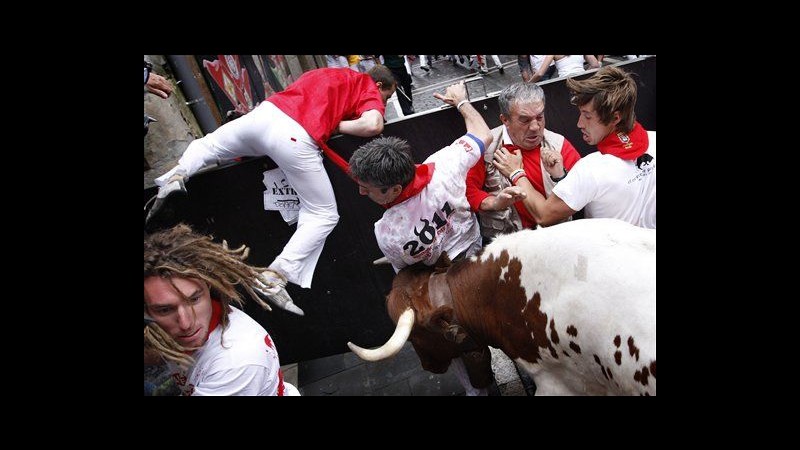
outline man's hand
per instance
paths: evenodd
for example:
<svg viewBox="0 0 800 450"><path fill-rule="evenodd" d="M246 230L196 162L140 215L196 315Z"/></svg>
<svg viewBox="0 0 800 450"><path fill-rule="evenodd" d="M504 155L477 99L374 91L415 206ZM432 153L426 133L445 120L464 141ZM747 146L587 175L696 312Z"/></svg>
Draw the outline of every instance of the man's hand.
<svg viewBox="0 0 800 450"><path fill-rule="evenodd" d="M490 195L484 198L480 205L480 210L485 211L497 211L505 209L517 202L526 199L527 195L520 187L510 186L505 188L495 195Z"/></svg>
<svg viewBox="0 0 800 450"><path fill-rule="evenodd" d="M510 186L505 188L497 195L500 205L506 205L501 208L505 208L513 204L526 198L527 194L523 192L521 188L516 186Z"/></svg>
<svg viewBox="0 0 800 450"><path fill-rule="evenodd" d="M433 96L449 105L454 106L458 105L458 103L467 98L467 93L465 83L462 81L448 87L444 95L438 93L434 93Z"/></svg>
<svg viewBox="0 0 800 450"><path fill-rule="evenodd" d="M148 91L165 99L173 92L173 87L170 82L163 77L159 75L154 73L150 73L146 86Z"/></svg>
<svg viewBox="0 0 800 450"><path fill-rule="evenodd" d="M522 169L522 159L521 150L517 149L513 153L502 147L495 150L493 162L502 175L509 177L511 173L518 169Z"/></svg>
<svg viewBox="0 0 800 450"><path fill-rule="evenodd" d="M545 168L552 178L559 178L564 176L565 171L564 169L562 155L558 152L548 149L543 146L541 150L541 159Z"/></svg>

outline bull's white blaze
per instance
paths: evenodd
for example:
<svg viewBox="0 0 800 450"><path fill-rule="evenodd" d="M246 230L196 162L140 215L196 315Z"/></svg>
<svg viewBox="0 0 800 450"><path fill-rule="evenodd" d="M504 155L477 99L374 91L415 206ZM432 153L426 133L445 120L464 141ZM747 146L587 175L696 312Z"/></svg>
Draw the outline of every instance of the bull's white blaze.
<svg viewBox="0 0 800 450"><path fill-rule="evenodd" d="M356 345L351 342L347 343L348 347L358 356L363 360L372 361L378 361L393 356L399 352L411 333L414 322L414 310L408 307L399 317L396 328L392 336L383 346L373 349L365 349Z"/></svg>
<svg viewBox="0 0 800 450"><path fill-rule="evenodd" d="M529 302L538 291L541 299L540 309L547 317L547 337L551 338L550 319L554 320L559 343L552 343L559 358L554 358L547 349L540 349L542 358L539 362L516 360L522 367L532 374L537 385L537 395L590 394L656 394L656 379L650 374L647 386L634 380L634 373L643 369L656 359L656 319L655 230L636 227L616 219L581 219L537 230L527 230L497 238L481 255L483 262L492 256L498 258L504 250L521 262L520 282ZM628 341L631 336L640 358L631 355ZM602 373L600 363L614 376L609 380ZM567 333L567 326L574 326L578 333L573 337ZM616 363L614 353L621 351L621 365ZM580 354L570 347L571 342L580 347ZM615 336L620 336L621 346L614 345ZM601 360L599 365L594 358L595 354ZM505 276L507 266L501 276Z"/></svg>

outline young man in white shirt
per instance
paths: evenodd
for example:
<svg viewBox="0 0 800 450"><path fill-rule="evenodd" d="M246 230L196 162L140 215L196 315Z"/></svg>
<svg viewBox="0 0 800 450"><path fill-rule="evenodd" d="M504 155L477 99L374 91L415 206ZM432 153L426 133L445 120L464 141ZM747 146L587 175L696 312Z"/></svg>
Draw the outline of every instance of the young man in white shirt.
<svg viewBox="0 0 800 450"><path fill-rule="evenodd" d="M445 251L452 260L461 255L470 256L482 248L479 226L465 196L467 172L481 157L486 147L492 140L489 128L481 115L466 99L466 88L462 82L448 87L444 96L436 92L435 97L457 108L465 120L467 133L457 139L450 145L434 153L421 164L414 166L407 141L394 137L385 137L372 140L355 151L349 161L351 174L359 184L359 192L387 208L382 218L375 223L375 233L379 247L396 271L419 262L432 266Z"/></svg>
<svg viewBox="0 0 800 450"><path fill-rule="evenodd" d="M166 362L172 371L172 377L183 395L234 395L267 396L300 395L296 388L283 380L277 350L270 335L262 326L239 309L232 306L230 302L244 303L236 287L241 286L263 307L270 309L255 293L264 289L265 277L258 272L263 269L250 266L243 262L248 253L246 246L232 251L226 245L212 242L211 238L194 232L185 224L155 233L144 239L144 271L145 357Z"/></svg>

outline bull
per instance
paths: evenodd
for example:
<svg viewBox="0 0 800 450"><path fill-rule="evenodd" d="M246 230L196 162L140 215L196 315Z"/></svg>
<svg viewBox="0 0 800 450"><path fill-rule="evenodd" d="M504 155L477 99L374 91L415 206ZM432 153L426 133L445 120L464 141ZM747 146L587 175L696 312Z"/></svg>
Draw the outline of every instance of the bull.
<svg viewBox="0 0 800 450"><path fill-rule="evenodd" d="M582 219L536 230L526 230L499 237L475 256L452 264L442 260L435 266L413 266L402 269L396 276L387 299L387 311L397 326L393 335L382 347L368 350L348 342L349 348L364 360L375 361L394 356L409 338L424 369L434 373L444 373L454 358L461 357L465 364L471 386L484 389L492 381L488 346L499 348L532 377L537 385L536 395L656 395L656 291L655 230L640 228L615 219Z"/></svg>

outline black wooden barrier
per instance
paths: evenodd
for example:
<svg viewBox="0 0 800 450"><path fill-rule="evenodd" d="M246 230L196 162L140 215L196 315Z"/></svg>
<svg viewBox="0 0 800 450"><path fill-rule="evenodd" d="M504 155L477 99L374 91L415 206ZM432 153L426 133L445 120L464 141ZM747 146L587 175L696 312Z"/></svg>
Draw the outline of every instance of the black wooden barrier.
<svg viewBox="0 0 800 450"><path fill-rule="evenodd" d="M276 308L268 312L249 302L244 310L268 330L276 343L283 364L348 352L346 341L352 341L363 347L377 346L385 342L394 330L385 308L385 299L395 273L390 265L373 266L372 261L382 256L375 240L373 223L381 217L385 209L358 193L357 185L326 158L325 165L336 194L340 221L328 238L315 271L311 289L303 289L290 283L287 291L307 315L300 317ZM262 157L210 170L192 177L186 184L189 196L174 195L157 217L146 227L145 233L184 222L191 224L197 231L212 234L217 241L227 240L232 249L244 243L251 248L249 263L266 267L281 250L297 227L285 224L279 212L263 210L263 171L277 167L268 157ZM384 135L404 138L410 143L417 163L465 133L464 121L456 110L449 107L385 125ZM546 124L548 129L565 135L583 156L593 151L582 139L577 127L578 109L569 103L569 94L562 79L541 83L546 95ZM638 119L647 130L656 130L655 57L622 65L627 71L638 74L639 94L636 110ZM346 159L361 145L370 139L340 135L330 140L329 145ZM500 125L496 95L473 102L491 128ZM156 194L153 187L144 191L144 202Z"/></svg>

